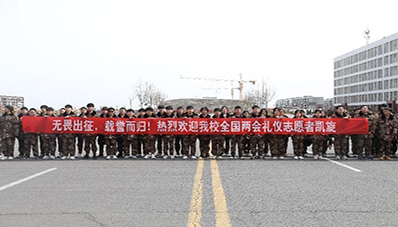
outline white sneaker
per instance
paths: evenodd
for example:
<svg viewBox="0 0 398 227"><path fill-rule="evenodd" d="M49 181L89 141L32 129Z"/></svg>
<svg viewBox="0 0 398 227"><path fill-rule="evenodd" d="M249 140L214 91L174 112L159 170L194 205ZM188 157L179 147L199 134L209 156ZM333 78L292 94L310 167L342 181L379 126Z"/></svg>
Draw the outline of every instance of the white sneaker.
<svg viewBox="0 0 398 227"><path fill-rule="evenodd" d="M68 157L64 156L63 156L59 159L64 160Z"/></svg>
<svg viewBox="0 0 398 227"><path fill-rule="evenodd" d="M49 156L45 155L44 157L43 155L43 160L46 160L50 158Z"/></svg>
<svg viewBox="0 0 398 227"><path fill-rule="evenodd" d="M149 155L145 155L144 158L145 159L149 159L150 156Z"/></svg>
<svg viewBox="0 0 398 227"><path fill-rule="evenodd" d="M55 160L55 156L51 155L50 154L50 159Z"/></svg>
<svg viewBox="0 0 398 227"><path fill-rule="evenodd" d="M164 159L168 159L168 156L166 155L162 158Z"/></svg>
<svg viewBox="0 0 398 227"><path fill-rule="evenodd" d="M125 159L129 159L131 157L129 155L125 155L124 158Z"/></svg>
<svg viewBox="0 0 398 227"><path fill-rule="evenodd" d="M8 159L9 160L13 160L14 159L13 156L9 156Z"/></svg>
<svg viewBox="0 0 398 227"><path fill-rule="evenodd" d="M6 156L2 156L0 159L3 160L7 160L9 158Z"/></svg>
<svg viewBox="0 0 398 227"><path fill-rule="evenodd" d="M138 157L134 155L130 157L133 159L137 159Z"/></svg>
<svg viewBox="0 0 398 227"><path fill-rule="evenodd" d="M285 159L285 157L284 156L280 156L279 159Z"/></svg>
<svg viewBox="0 0 398 227"><path fill-rule="evenodd" d="M114 160L118 159L116 155L113 155L112 158Z"/></svg>
<svg viewBox="0 0 398 227"><path fill-rule="evenodd" d="M81 158L82 157L82 153L81 155L80 153L76 155L76 158Z"/></svg>
<svg viewBox="0 0 398 227"><path fill-rule="evenodd" d="M294 159L297 160L300 158L298 156L294 156Z"/></svg>
<svg viewBox="0 0 398 227"><path fill-rule="evenodd" d="M181 158L183 159L187 159L189 158L185 155Z"/></svg>
<svg viewBox="0 0 398 227"><path fill-rule="evenodd" d="M175 159L175 156L170 156L170 159L173 159L171 160Z"/></svg>
<svg viewBox="0 0 398 227"><path fill-rule="evenodd" d="M235 159L235 157L231 156L230 155L229 159Z"/></svg>
<svg viewBox="0 0 398 227"><path fill-rule="evenodd" d="M348 160L348 157L344 155L342 157L343 160Z"/></svg>
<svg viewBox="0 0 398 227"><path fill-rule="evenodd" d="M242 160L244 160L246 158L242 156L242 157L239 158Z"/></svg>
<svg viewBox="0 0 398 227"><path fill-rule="evenodd" d="M221 156L216 157L220 160L224 158Z"/></svg>
<svg viewBox="0 0 398 227"><path fill-rule="evenodd" d="M151 156L151 159L156 159L156 157L153 153Z"/></svg>
<svg viewBox="0 0 398 227"><path fill-rule="evenodd" d="M315 160L319 159L319 155L315 155L314 158L315 159L317 159Z"/></svg>
<svg viewBox="0 0 398 227"><path fill-rule="evenodd" d="M197 157L193 155L191 158L192 159L197 159Z"/></svg>
<svg viewBox="0 0 398 227"><path fill-rule="evenodd" d="M338 155L336 155L335 159L338 160L340 160L340 156Z"/></svg>
<svg viewBox="0 0 398 227"><path fill-rule="evenodd" d="M70 159L70 160L74 160L75 158L75 156L71 156Z"/></svg>
<svg viewBox="0 0 398 227"><path fill-rule="evenodd" d="M211 159L217 159L217 156L212 156Z"/></svg>
<svg viewBox="0 0 398 227"><path fill-rule="evenodd" d="M304 157L303 156L299 156L298 159L303 160L304 160Z"/></svg>
<svg viewBox="0 0 398 227"><path fill-rule="evenodd" d="M109 156L106 157L107 160L110 160L112 158L110 154Z"/></svg>
<svg viewBox="0 0 398 227"><path fill-rule="evenodd" d="M275 160L278 158L275 156L273 157L271 158Z"/></svg>

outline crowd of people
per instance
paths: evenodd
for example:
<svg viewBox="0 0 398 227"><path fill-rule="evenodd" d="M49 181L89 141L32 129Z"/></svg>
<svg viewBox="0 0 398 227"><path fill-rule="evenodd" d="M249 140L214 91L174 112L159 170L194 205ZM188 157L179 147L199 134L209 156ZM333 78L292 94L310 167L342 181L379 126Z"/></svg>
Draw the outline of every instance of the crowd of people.
<svg viewBox="0 0 398 227"><path fill-rule="evenodd" d="M184 159L211 158L221 159L227 157L233 159L243 159L247 157L254 159L264 159L268 157L275 159L284 159L287 155L287 150L290 136L293 146L294 159L301 160L309 156L311 149L313 159L319 159L334 147L335 159L344 160L352 155L361 160L371 160L375 157L381 160L391 160L397 149L398 121L392 110L386 105L381 105L378 111L374 112L367 106L363 106L350 112L345 106L337 106L332 114L327 114L321 107L315 110L313 116L307 116L305 110L298 110L294 112L293 118L367 118L369 123L369 133L365 135L286 135L268 134L256 135L252 134L232 135L155 135L125 134L121 135L101 134L64 134L26 133L22 130L21 117L56 117L55 110L43 104L39 109L22 107L16 114L12 106L6 106L3 113L0 117L0 160L10 160L16 158L50 159L73 160L77 158L89 159L103 157L107 159L132 158L154 159L158 158L169 159L180 158ZM76 114L70 104L59 110L58 117L76 117L89 118L93 117L108 118L288 118L283 109L275 108L270 113L256 105L252 107L250 111L243 111L241 107L237 105L231 112L226 106L209 111L208 107L202 107L197 114L192 106L184 108L179 106L176 110L171 106L158 106L157 111L150 107L145 109L141 108L136 112L131 109L121 108L117 111L111 107L104 107L96 111L94 104L90 103L85 107L80 108ZM18 139L18 155L14 158L15 143ZM199 142L199 151L197 151L197 142Z"/></svg>

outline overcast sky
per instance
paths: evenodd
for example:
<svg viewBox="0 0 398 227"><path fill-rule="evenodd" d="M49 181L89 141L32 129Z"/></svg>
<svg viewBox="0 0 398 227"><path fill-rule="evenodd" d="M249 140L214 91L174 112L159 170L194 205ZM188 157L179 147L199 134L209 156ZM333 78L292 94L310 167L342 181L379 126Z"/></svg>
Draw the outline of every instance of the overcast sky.
<svg viewBox="0 0 398 227"><path fill-rule="evenodd" d="M91 0L64 1L22 0L16 1L0 0L0 79L1 83L0 94L24 96L28 107L36 107L44 103L57 108L69 103L78 108L92 101L98 106L128 106L134 84L139 78L152 81L166 93L168 99L183 98L200 98L204 96L216 96L220 98L230 98L230 83L187 80L181 80L179 75L199 77L216 77L236 79L241 72L246 80L266 81L277 90L273 103L276 99L308 95L333 97L333 58L365 45L363 32L368 26L371 32L371 42L398 32L397 21L398 1L349 1L345 0L323 1L166 1L109 1ZM217 90L202 90L202 88L226 88ZM246 89L252 88L250 84L245 84Z"/></svg>

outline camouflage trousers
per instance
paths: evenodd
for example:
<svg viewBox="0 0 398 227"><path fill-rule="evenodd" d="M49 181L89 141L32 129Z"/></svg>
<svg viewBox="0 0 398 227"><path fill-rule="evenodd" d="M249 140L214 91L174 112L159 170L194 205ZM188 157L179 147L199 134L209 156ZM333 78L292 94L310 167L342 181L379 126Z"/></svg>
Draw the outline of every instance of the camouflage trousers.
<svg viewBox="0 0 398 227"><path fill-rule="evenodd" d="M116 155L117 151L117 137L115 136L106 135L105 138L106 148L106 152L107 156L112 155Z"/></svg>
<svg viewBox="0 0 398 227"><path fill-rule="evenodd" d="M215 156L222 156L224 152L224 137L222 136L215 135L211 137L212 147L212 154Z"/></svg>
<svg viewBox="0 0 398 227"><path fill-rule="evenodd" d="M271 156L274 157L283 157L286 152L287 147L286 146L286 136L282 135L273 135L271 138L270 143L271 141Z"/></svg>
<svg viewBox="0 0 398 227"><path fill-rule="evenodd" d="M185 155L189 157L194 156L196 153L196 136L194 135L185 135L187 136L183 136L183 148L182 152L184 156Z"/></svg>
<svg viewBox="0 0 398 227"><path fill-rule="evenodd" d="M75 137L77 137L77 143L78 153L81 154L82 154L84 142L85 141L84 137L85 139L85 135L79 134Z"/></svg>
<svg viewBox="0 0 398 227"><path fill-rule="evenodd" d="M348 151L348 143L347 139L345 135L339 135L335 137L334 146L335 154L338 155L346 155Z"/></svg>
<svg viewBox="0 0 398 227"><path fill-rule="evenodd" d="M63 136L62 134L62 152L63 156L69 156L67 155L74 156L75 156L76 145L75 142L75 137L76 136L67 134L69 135L64 134Z"/></svg>
<svg viewBox="0 0 398 227"><path fill-rule="evenodd" d="M201 135L200 137L199 135L200 151L200 157L202 157L204 158L209 156L210 146L210 137L207 135Z"/></svg>
<svg viewBox="0 0 398 227"><path fill-rule="evenodd" d="M164 155L174 156L174 151L175 147L174 146L174 137L167 135L163 136L162 135L161 139L160 139L163 145ZM158 147L158 155L161 155L161 150L159 150L159 145ZM158 137L158 141L159 143L159 139Z"/></svg>
<svg viewBox="0 0 398 227"><path fill-rule="evenodd" d="M295 157L296 156L303 156L305 151L304 141L304 137L302 136L292 136L293 149Z"/></svg>
<svg viewBox="0 0 398 227"><path fill-rule="evenodd" d="M364 151L366 156L372 155L372 152L373 138L369 138L369 136L367 135L359 135L357 139L357 154L359 155L363 155Z"/></svg>
<svg viewBox="0 0 398 227"><path fill-rule="evenodd" d="M380 140L380 150L378 156L381 157L384 155L389 156L391 152L392 144L392 140Z"/></svg>
<svg viewBox="0 0 398 227"><path fill-rule="evenodd" d="M96 156L96 153L98 149L97 147L96 140L97 136L95 135L85 135L84 138L84 150L87 156L88 155L89 155L91 149L93 153L93 156Z"/></svg>
<svg viewBox="0 0 398 227"><path fill-rule="evenodd" d="M125 155L130 155L130 151L131 151L131 155L136 156L137 156L141 148L140 146L141 146L140 140L139 136L133 135L128 135L128 136L124 142L125 150L124 148Z"/></svg>
<svg viewBox="0 0 398 227"><path fill-rule="evenodd" d="M24 145L26 149L26 155L29 157L32 150L34 156L38 156L39 155L38 148L38 138L37 134L29 133L28 132L25 136Z"/></svg>
<svg viewBox="0 0 398 227"><path fill-rule="evenodd" d="M55 137L51 138L52 137L42 137L42 145L43 149L42 153L43 153L48 156L49 155L55 156L56 145L56 141Z"/></svg>
<svg viewBox="0 0 398 227"><path fill-rule="evenodd" d="M251 135L250 138L250 142L251 152L253 156L261 156L263 155L264 147L264 141L261 135Z"/></svg>
<svg viewBox="0 0 398 227"><path fill-rule="evenodd" d="M314 138L312 141L312 149L314 157L316 155L322 156L321 155L323 154L325 141L326 140L322 139Z"/></svg>
<svg viewBox="0 0 398 227"><path fill-rule="evenodd" d="M15 137L11 137L7 138L3 138L2 141L2 146L0 144L0 148L2 147L4 156L13 156L14 150L15 141Z"/></svg>
<svg viewBox="0 0 398 227"><path fill-rule="evenodd" d="M244 137L240 135L233 135L231 139L231 156L234 157L236 156L236 149L238 149L238 153L239 157L242 157L243 155L243 141Z"/></svg>
<svg viewBox="0 0 398 227"><path fill-rule="evenodd" d="M17 137L19 146L18 147L19 155L22 156L26 155L27 151L26 152L25 141L25 133L20 133Z"/></svg>
<svg viewBox="0 0 398 227"><path fill-rule="evenodd" d="M153 154L155 154L156 150L156 137L152 135L145 135L144 137L143 135L144 151L144 155Z"/></svg>

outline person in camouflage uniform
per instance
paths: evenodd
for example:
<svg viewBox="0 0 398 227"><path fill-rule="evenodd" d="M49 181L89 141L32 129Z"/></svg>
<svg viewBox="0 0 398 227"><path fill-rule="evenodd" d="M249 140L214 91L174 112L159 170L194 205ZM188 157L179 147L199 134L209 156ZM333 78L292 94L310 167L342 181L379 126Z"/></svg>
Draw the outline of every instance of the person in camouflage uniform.
<svg viewBox="0 0 398 227"><path fill-rule="evenodd" d="M38 159L39 155L38 148L38 133L26 133L24 142L25 142L24 146L25 146L27 153L26 152L27 157L30 157L30 154L32 150L34 160L35 159ZM36 109L32 108L29 110L28 117L35 117L37 116L37 112Z"/></svg>
<svg viewBox="0 0 398 227"><path fill-rule="evenodd" d="M183 151L182 146L183 148L183 136L181 135L176 135L175 138L175 147L176 157L182 157ZM183 118L183 117L185 113L184 108L180 106L180 107L177 108L177 110L175 118Z"/></svg>
<svg viewBox="0 0 398 227"><path fill-rule="evenodd" d="M380 141L380 146L381 144L380 150L378 155L380 160L391 160L390 156L393 137L397 135L398 131L398 123L397 119L393 116L392 111L390 108L385 108L383 111L383 115L377 119L375 123L376 131L375 135L376 134Z"/></svg>
<svg viewBox="0 0 398 227"><path fill-rule="evenodd" d="M189 159L187 158L196 159L195 152L196 154L196 135L190 134L188 135L184 135L183 138L183 155L184 153L183 159ZM195 113L194 110L193 106L189 106L185 109L187 110L185 114L184 113L183 118L197 118L198 116L199 115Z"/></svg>
<svg viewBox="0 0 398 227"><path fill-rule="evenodd" d="M19 122L20 122L19 133L17 137L18 141L18 147L19 155L16 157L19 158L27 158L26 152L27 153L24 140L25 140L25 134L23 130L22 129L22 117L23 117L27 116L28 112L28 108L26 107L22 107L20 110L20 114L18 114Z"/></svg>
<svg viewBox="0 0 398 227"><path fill-rule="evenodd" d="M334 135L334 147L336 158L337 160L344 159L346 160L347 159L348 147L348 138L350 138L346 135ZM341 105L336 107L336 111L332 116L332 118L350 118L350 116L345 113L345 109L344 106Z"/></svg>
<svg viewBox="0 0 398 227"><path fill-rule="evenodd" d="M316 135L312 135L312 148L314 159L319 159L322 155L324 151L324 144L328 137L327 135L317 134ZM322 118L323 111L318 109L318 110L315 111L315 118Z"/></svg>
<svg viewBox="0 0 398 227"><path fill-rule="evenodd" d="M210 145L210 135L200 135L198 136L200 148L200 158L205 158L209 157ZM209 110L207 107L203 107L200 109L201 115L200 113L199 118L208 119L212 117L208 114Z"/></svg>
<svg viewBox="0 0 398 227"><path fill-rule="evenodd" d="M0 126L2 130L0 133L2 136L3 158L2 156L0 160L13 159L14 148L16 136L19 134L19 121L18 117L14 115L14 110L12 106L6 106L5 108L5 112L2 116L2 126Z"/></svg>
<svg viewBox="0 0 398 227"><path fill-rule="evenodd" d="M62 139L62 147L63 155L60 160L64 160L68 158L71 160L75 160L76 143L75 139L75 135L70 133L65 133L61 135ZM65 107L65 111L62 115L62 117L68 118L70 117L74 117L75 115L73 111L72 110L72 106L68 104Z"/></svg>
<svg viewBox="0 0 398 227"><path fill-rule="evenodd" d="M42 146L43 148L42 153L44 153L43 159L55 159L56 141L56 137L57 135L53 133L42 133L44 134L40 134L40 138L42 138ZM54 113L54 109L52 107L48 107L47 110L46 115L45 113L44 117L55 117Z"/></svg>
<svg viewBox="0 0 398 227"><path fill-rule="evenodd" d="M162 140L163 139L163 135L156 135L156 144L157 152L156 157L160 157L163 156L163 149L166 149L162 146L164 146L164 144ZM164 105L160 105L156 108L158 108L158 112L156 113L156 117L159 118L163 118L165 114L165 109ZM166 158L167 160L167 157Z"/></svg>
<svg viewBox="0 0 398 227"><path fill-rule="evenodd" d="M117 159L116 152L117 154L117 135L109 134L105 134L104 137L106 145L106 151L107 155L106 159L108 160L113 159ZM109 107L108 110L107 118L114 118L116 117L115 110L113 107Z"/></svg>
<svg viewBox="0 0 398 227"><path fill-rule="evenodd" d="M156 148L155 146L156 142L156 138L154 135L146 134L148 135L143 135L144 141L144 159L153 158L151 159L156 159L155 152L156 152ZM152 107L148 107L145 109L145 113L144 118L156 118L156 116Z"/></svg>
<svg viewBox="0 0 398 227"><path fill-rule="evenodd" d="M97 159L97 154L96 154L98 149L96 144L97 136L96 134L85 134L84 137L84 146L85 156L82 158L87 159L89 159L90 150L92 151L93 155L93 159ZM88 103L87 106L87 112L81 117L86 118L97 118L98 116L97 112L94 109L94 104L92 103Z"/></svg>
<svg viewBox="0 0 398 227"><path fill-rule="evenodd" d="M298 160L299 158L300 160L304 159L304 152L305 150L304 145L305 135L304 135L294 134L296 135L292 135L292 139L294 155L294 159ZM301 110L296 110L293 118L298 119L302 119L303 117L300 111Z"/></svg>
<svg viewBox="0 0 398 227"><path fill-rule="evenodd" d="M272 159L284 159L284 156L286 148L286 136L284 135L280 135L274 134L273 136L272 134L270 139L271 145L271 155ZM284 118L284 116L280 109L278 108L274 108L273 111L273 118L278 118L276 119Z"/></svg>
<svg viewBox="0 0 398 227"><path fill-rule="evenodd" d="M372 152L372 146L375 130L375 119L374 115L370 114L366 105L365 105L360 108L360 112L359 112L353 117L358 118L368 118L369 130L368 134L364 135L357 135L357 149L358 159L362 160L366 158L371 160L373 159ZM365 157L363 154L365 149Z"/></svg>
<svg viewBox="0 0 398 227"><path fill-rule="evenodd" d="M84 143L84 139L85 135L83 134L75 134L75 135L77 139L77 150L78 152L76 157L78 158L82 158L82 155ZM81 107L80 110L80 115L79 113L78 117L82 117L81 118L85 116L87 112L87 108L85 107Z"/></svg>
<svg viewBox="0 0 398 227"><path fill-rule="evenodd" d="M256 159L263 158L264 144L264 140L263 135L259 134L251 134L249 136L251 144L251 157L252 159ZM252 108L251 118L261 118L260 111L260 107L256 105L255 104Z"/></svg>
<svg viewBox="0 0 398 227"><path fill-rule="evenodd" d="M130 153L125 151L125 145L124 145L127 141L128 137L126 134L122 134L117 136L117 148L118 152L117 157L120 158L122 157L126 159L130 158ZM126 113L126 108L123 107L119 109L119 113L117 117L120 118L128 118L128 117Z"/></svg>
<svg viewBox="0 0 398 227"><path fill-rule="evenodd" d="M128 156L130 158L137 159L138 149L138 135L132 134L127 134L126 137L126 141L125 139L124 144L125 148L124 149L125 155L124 157ZM126 113L127 117L132 120L134 118L135 118L133 109L128 109ZM131 157L130 154L130 149L131 151Z"/></svg>
<svg viewBox="0 0 398 227"><path fill-rule="evenodd" d="M174 137L173 135L169 135L165 134L167 135L162 135L161 140L163 144L164 154L163 158L166 159L171 158L169 159L174 159ZM162 116L162 118L174 118L175 116L174 112L173 111L173 107L171 106L166 106L166 110ZM159 140L158 141L159 143ZM159 147L158 148L159 150Z"/></svg>
<svg viewBox="0 0 398 227"><path fill-rule="evenodd" d="M99 152L99 156L97 157L103 157L104 155L104 148L106 144L105 139L105 134L99 134L98 136ZM102 107L100 116L98 117L102 118L106 118L108 114L108 108L106 107Z"/></svg>
<svg viewBox="0 0 398 227"><path fill-rule="evenodd" d="M244 136L242 135L233 135L231 138L231 158L239 158L243 159L243 142ZM231 116L231 118L244 118L244 116L242 114L242 109L239 105L234 108L234 112ZM238 156L236 151L238 148Z"/></svg>
<svg viewBox="0 0 398 227"><path fill-rule="evenodd" d="M219 134L214 134L216 135L212 135L211 139L212 147L212 151L213 157L211 158L218 159L222 159L222 156L224 152L224 146L223 148L224 140L224 136ZM221 109L219 108L215 108L213 112L214 112L214 115L211 117L214 119L218 119L222 118L221 115Z"/></svg>

